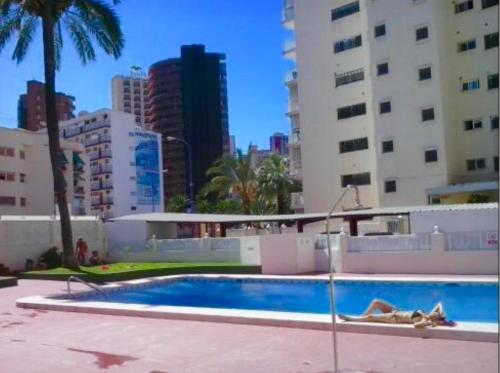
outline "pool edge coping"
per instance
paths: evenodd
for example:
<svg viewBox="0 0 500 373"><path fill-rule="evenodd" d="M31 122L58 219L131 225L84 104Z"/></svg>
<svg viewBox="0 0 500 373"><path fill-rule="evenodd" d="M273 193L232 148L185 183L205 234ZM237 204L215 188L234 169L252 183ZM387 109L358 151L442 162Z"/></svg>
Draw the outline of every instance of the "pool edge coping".
<svg viewBox="0 0 500 373"><path fill-rule="evenodd" d="M134 304L108 303L95 301L82 303L76 298L95 293L95 290L74 292L75 299L56 299L63 294L54 294L46 296L34 296L18 299L15 304L21 308L28 308L61 311L92 313L110 315L197 321L230 323L310 329L323 330L331 330L331 315L268 311L207 308L199 307L153 306ZM413 337L490 342L498 342L498 323L484 323L458 322L456 327L442 327L417 329L410 325L401 325L349 322L343 321L337 318L337 331L343 332L377 334ZM102 286L105 289L114 289L142 287L154 283L170 282L182 278L255 279L267 280L271 279L290 280L307 280L323 281L328 278L316 276L286 276L244 275L189 274L183 275L160 276L141 279L124 281ZM463 276L461 281L451 276L437 278L430 276L422 277L400 276L377 278L366 276L359 276L355 277L336 275L337 280L345 281L437 282L498 283L498 279L467 279Z"/></svg>

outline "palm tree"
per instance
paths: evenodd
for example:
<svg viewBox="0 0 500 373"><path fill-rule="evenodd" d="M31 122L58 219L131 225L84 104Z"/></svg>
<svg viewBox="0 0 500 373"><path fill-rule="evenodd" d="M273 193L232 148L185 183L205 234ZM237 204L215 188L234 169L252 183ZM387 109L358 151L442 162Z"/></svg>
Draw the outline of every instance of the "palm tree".
<svg viewBox="0 0 500 373"><path fill-rule="evenodd" d="M207 175L212 177L211 181L205 185L204 190L205 195L215 194L218 199L225 198L231 194L234 194L240 198L244 214L250 214L252 204L255 200L257 195L257 184L255 171L251 167L249 154L246 156L239 154L237 158L229 155L225 155L214 163L214 165L207 170Z"/></svg>
<svg viewBox="0 0 500 373"><path fill-rule="evenodd" d="M5 47L10 38L17 34L17 41L11 58L18 63L23 62L36 31L37 24L41 21L43 38L46 110L48 139L54 186L55 197L59 208L63 251L63 266L75 270L79 269L74 253L70 216L67 201L65 179L58 161L61 153L59 138L59 128L57 114L55 80L56 70L60 67L61 53L63 45L62 28L64 27L73 42L83 64L95 60L95 53L92 43L92 38L107 53L116 58L120 56L124 41L119 19L112 7L102 0L0 0L0 52ZM113 0L114 5L120 0Z"/></svg>
<svg viewBox="0 0 500 373"><path fill-rule="evenodd" d="M292 186L292 183L289 177L289 169L288 160L282 157L278 154L272 154L271 156L263 160L258 171L258 182L261 197L273 202L274 202L276 209L275 211L279 214L283 214L287 212L288 208L287 202L289 199L290 190Z"/></svg>
<svg viewBox="0 0 500 373"><path fill-rule="evenodd" d="M185 195L181 194L176 194L169 198L167 206L167 211L170 212L179 212L177 213L185 212L188 204L188 199Z"/></svg>

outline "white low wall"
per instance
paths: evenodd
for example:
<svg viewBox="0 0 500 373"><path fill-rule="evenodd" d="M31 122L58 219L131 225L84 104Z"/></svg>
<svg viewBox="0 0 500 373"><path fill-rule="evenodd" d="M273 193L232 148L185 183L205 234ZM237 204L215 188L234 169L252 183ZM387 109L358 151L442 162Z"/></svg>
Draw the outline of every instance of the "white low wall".
<svg viewBox="0 0 500 373"><path fill-rule="evenodd" d="M494 238L498 236L497 232L469 232L470 236L481 236L490 237L490 241L478 246L474 245L475 240L462 241L458 238L450 240L454 233L431 233L428 240L417 235L385 237L347 237L345 244L339 246L337 250L341 250L342 260L341 272L349 273L424 274L449 274L472 275L498 275L498 240ZM453 246L459 242L461 246Z"/></svg>
<svg viewBox="0 0 500 373"><path fill-rule="evenodd" d="M12 270L24 270L27 258L31 259L36 263L41 254L50 247L55 246L61 249L60 220L53 220L48 217L37 220L33 218L8 220L8 217L3 217L0 221L0 262ZM86 220L76 219L72 220L72 230L74 241L81 236L87 243L90 251L97 250L102 258L106 257L107 249L107 245L104 224L98 219L89 218Z"/></svg>
<svg viewBox="0 0 500 373"><path fill-rule="evenodd" d="M240 244L239 238L212 238L190 239L176 239L158 240L153 238L147 241L145 245L136 245L133 247L116 247L110 248L110 256L113 261L130 262L234 262L241 263Z"/></svg>
<svg viewBox="0 0 500 373"><path fill-rule="evenodd" d="M260 246L262 274L294 274L314 272L316 269L316 263L314 245L314 236L303 234L285 234L281 235L270 235L260 236Z"/></svg>

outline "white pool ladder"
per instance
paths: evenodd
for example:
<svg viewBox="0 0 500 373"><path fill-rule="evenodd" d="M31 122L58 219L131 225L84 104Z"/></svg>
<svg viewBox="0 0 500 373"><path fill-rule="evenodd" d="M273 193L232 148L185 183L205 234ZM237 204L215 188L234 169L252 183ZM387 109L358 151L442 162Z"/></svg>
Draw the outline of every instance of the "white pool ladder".
<svg viewBox="0 0 500 373"><path fill-rule="evenodd" d="M108 299L108 296L106 292L99 286L95 284L85 281L80 278L76 276L69 276L67 280L67 295L71 294L71 290L70 285L72 280L74 280L86 285L91 288L104 295L105 298Z"/></svg>

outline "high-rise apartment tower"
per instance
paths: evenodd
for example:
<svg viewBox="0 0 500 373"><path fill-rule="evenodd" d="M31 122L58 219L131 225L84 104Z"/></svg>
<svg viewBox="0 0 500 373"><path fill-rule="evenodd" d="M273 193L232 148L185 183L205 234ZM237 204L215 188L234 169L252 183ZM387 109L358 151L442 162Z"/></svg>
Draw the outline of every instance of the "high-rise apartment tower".
<svg viewBox="0 0 500 373"><path fill-rule="evenodd" d="M46 119L45 100L45 84L35 80L27 81L27 93L20 95L18 102L18 127L32 131L37 131L45 126ZM56 92L56 99L58 121L74 118L74 104L75 98L60 92Z"/></svg>
<svg viewBox="0 0 500 373"><path fill-rule="evenodd" d="M475 200L498 200L498 0L437 1L425 0L379 0L375 1L329 0L289 0L285 2L283 24L294 31L295 43L291 43L285 52L286 56L296 60L297 72L291 75L289 86L298 86L290 103L290 114L300 118L300 143L305 212L324 211L348 184L358 184L363 205L369 207L410 205L432 203L463 203ZM348 197L344 207L354 206Z"/></svg>
<svg viewBox="0 0 500 373"><path fill-rule="evenodd" d="M136 123L137 126L145 129L149 129L149 126L146 115L148 108L148 87L147 78L144 76L140 67L136 66L132 67L130 76L117 75L112 78L112 109L129 113L134 114Z"/></svg>
<svg viewBox="0 0 500 373"><path fill-rule="evenodd" d="M163 149L163 163L166 170L164 177L165 202L175 194L189 195L188 188L188 156L186 147L182 142L168 141L167 137L180 138L188 143L192 151L193 177L196 195L208 180L205 172L216 160L229 151L228 114L225 54L216 53L206 53L203 45L181 46L181 57L160 61L152 65L149 70L149 105L148 120L154 131L162 133Z"/></svg>

